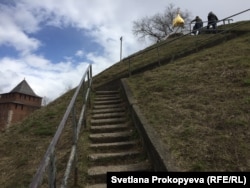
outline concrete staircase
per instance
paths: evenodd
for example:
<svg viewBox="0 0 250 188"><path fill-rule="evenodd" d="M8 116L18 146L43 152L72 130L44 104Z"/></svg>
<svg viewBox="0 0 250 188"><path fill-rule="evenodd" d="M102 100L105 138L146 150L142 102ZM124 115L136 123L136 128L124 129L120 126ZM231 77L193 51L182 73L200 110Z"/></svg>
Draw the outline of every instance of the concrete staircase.
<svg viewBox="0 0 250 188"><path fill-rule="evenodd" d="M89 138L91 143L90 146L90 153L88 157L89 162L88 175L88 188L106 188L106 172L127 171L147 171L152 170L151 165L143 148L138 135L130 119L126 105L120 96L119 91L97 91L95 94L91 119L90 121L91 125Z"/></svg>

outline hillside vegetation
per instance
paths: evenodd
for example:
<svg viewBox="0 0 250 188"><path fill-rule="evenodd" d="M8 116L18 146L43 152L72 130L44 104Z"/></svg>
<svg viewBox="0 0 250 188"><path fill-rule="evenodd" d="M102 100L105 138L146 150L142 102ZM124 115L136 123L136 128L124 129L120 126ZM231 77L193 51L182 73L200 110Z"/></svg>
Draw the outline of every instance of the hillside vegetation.
<svg viewBox="0 0 250 188"><path fill-rule="evenodd" d="M131 74L127 81L143 113L148 121L155 129L159 136L158 138L162 139L173 157L178 168L187 171L250 171L250 74L250 22L238 22L238 23L222 26L219 29L227 31L222 34L211 34L195 36L185 36L177 40L172 38L145 49L143 53L134 54L130 57L104 71L102 74L97 75L95 83L107 79L125 77Z"/></svg>
<svg viewBox="0 0 250 188"><path fill-rule="evenodd" d="M71 99L73 95L74 90L72 90L63 95L47 106L36 111L21 123L12 126L6 132L0 133L0 173L1 171L0 181L1 187L8 188L27 188L31 181L33 176L35 173L51 141ZM69 148L73 138L68 135L72 135L72 128L68 126L65 130L59 141L58 146L59 155L57 155L57 163L64 163L63 167L68 159L64 157L70 152Z"/></svg>
<svg viewBox="0 0 250 188"><path fill-rule="evenodd" d="M139 52L115 64L101 73L94 77L94 89L108 83L113 80L131 75L127 80L145 117L158 133L159 139L163 140L166 146L171 152L178 166L185 171L250 171L250 62L250 22L243 22L227 25L234 31L221 34L214 34L194 36L185 36L178 40L171 38L145 49L143 54ZM6 132L0 133L0 169L1 173L0 184L4 187L27 187L31 180L66 110L74 91L74 90L68 92L47 106L37 111L20 124L14 125ZM69 146L72 140L68 133L72 133L71 127L68 126L58 145L59 151L58 164L66 164L66 156L69 152ZM81 165L79 170L82 171L87 166ZM78 159L86 160L83 154ZM159 46L158 51L155 47Z"/></svg>
<svg viewBox="0 0 250 188"><path fill-rule="evenodd" d="M250 33L221 44L215 47L203 50L169 64L141 74L133 76L128 79L129 85L131 87L141 109L150 123L155 129L160 137L165 143L173 155L178 166L182 169L190 171L250 171L250 53Z"/></svg>

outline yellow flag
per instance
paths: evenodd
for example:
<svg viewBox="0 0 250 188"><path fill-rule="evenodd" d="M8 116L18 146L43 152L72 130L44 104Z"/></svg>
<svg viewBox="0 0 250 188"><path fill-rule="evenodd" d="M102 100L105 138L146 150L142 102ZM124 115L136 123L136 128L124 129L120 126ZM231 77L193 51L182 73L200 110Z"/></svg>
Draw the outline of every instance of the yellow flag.
<svg viewBox="0 0 250 188"><path fill-rule="evenodd" d="M179 27L184 25L184 21L182 17L181 18L180 14L177 14L176 18L173 20L173 26L175 27Z"/></svg>

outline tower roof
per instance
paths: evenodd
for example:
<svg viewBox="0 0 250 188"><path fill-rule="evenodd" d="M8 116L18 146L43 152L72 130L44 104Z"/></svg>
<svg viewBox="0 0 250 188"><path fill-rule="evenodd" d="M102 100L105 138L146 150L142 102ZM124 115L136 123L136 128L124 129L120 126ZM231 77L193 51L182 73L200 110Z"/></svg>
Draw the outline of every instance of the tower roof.
<svg viewBox="0 0 250 188"><path fill-rule="evenodd" d="M36 95L25 79L19 83L14 89L10 91L10 93L14 93L15 92L29 95L38 97L40 96Z"/></svg>

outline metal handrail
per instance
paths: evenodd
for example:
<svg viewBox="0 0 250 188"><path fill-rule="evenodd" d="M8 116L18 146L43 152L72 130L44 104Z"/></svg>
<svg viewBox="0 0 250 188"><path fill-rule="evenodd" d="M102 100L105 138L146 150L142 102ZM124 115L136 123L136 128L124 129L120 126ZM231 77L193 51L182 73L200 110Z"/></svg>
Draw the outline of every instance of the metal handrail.
<svg viewBox="0 0 250 188"><path fill-rule="evenodd" d="M160 47L158 46L162 46L170 43L171 42L175 41L182 38L187 35L190 35L191 33L192 32L188 33L182 36L172 40L168 42L164 43L161 44L156 46L157 47L152 47L152 48L137 52L138 53L134 53L134 54L127 57L122 60L124 60L134 57L138 55L140 55L148 51L150 51L154 49ZM241 12L225 18L221 20L224 20L235 16L246 12L249 11L250 11L250 9L248 9L246 10Z"/></svg>
<svg viewBox="0 0 250 188"><path fill-rule="evenodd" d="M67 166L62 183L61 187L65 187L67 185L67 181L71 170L72 164L77 162L76 159L76 155L77 151L76 147L80 131L83 121L85 118L85 111L87 107L88 101L90 106L90 102L89 98L91 89L92 81L92 67L93 66L89 65L86 70L73 96L62 119L56 132L37 170L33 178L29 188L35 188L39 187L42 183L45 172L48 167L49 169L48 175L49 177L49 187L56 187L56 179L55 175L56 171L55 158L55 148L62 133L66 123L71 113L73 114L73 119L76 119L76 115L74 112L76 100L79 95L80 97L80 90L83 89L83 104L82 108L77 125L73 122L73 128L74 138L71 150L71 153L68 161ZM87 84L87 87L85 92L84 85ZM75 179L77 179L76 174L75 175Z"/></svg>
<svg viewBox="0 0 250 188"><path fill-rule="evenodd" d="M217 23L223 22L224 26L225 25L225 21L228 21L228 23L231 23L229 22L234 20L232 18L236 16L244 13L248 11L250 11L250 9L246 9L246 10L240 12L227 17L217 21ZM190 27L190 32L192 32L192 24L194 23L191 22L189 23ZM202 21L202 23L208 23L208 21ZM205 28L208 26L204 26L199 29Z"/></svg>
<svg viewBox="0 0 250 188"><path fill-rule="evenodd" d="M149 51L156 50L157 50L158 55L159 53L159 47L172 43L183 38L184 37L185 37L191 34L192 32L193 31L188 32L187 33L182 35L183 36L178 37L166 42L164 42L153 47L150 47L150 48L139 51L121 60L124 61L128 60L129 62L129 71L128 69L129 73L129 77L131 74L131 59L140 55L144 54ZM218 22L224 21L231 18L244 13L248 11L250 11L250 9L246 9L246 10L240 12L232 15L223 19L219 20ZM158 60L158 61L160 65L160 60Z"/></svg>

